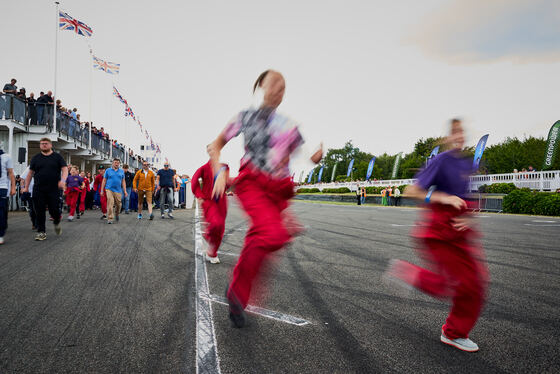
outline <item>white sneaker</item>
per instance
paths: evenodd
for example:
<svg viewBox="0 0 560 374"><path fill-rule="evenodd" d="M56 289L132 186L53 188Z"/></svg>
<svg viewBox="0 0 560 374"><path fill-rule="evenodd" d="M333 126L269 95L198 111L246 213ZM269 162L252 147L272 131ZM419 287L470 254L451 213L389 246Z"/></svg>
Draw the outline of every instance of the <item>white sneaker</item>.
<svg viewBox="0 0 560 374"><path fill-rule="evenodd" d="M448 338L442 333L440 340L444 343L455 347L461 350L468 352L475 352L479 350L479 349L478 345L471 340L467 338L461 338L453 339L453 340Z"/></svg>
<svg viewBox="0 0 560 374"><path fill-rule="evenodd" d="M69 220L70 222L74 220L74 217L72 216L68 216L67 220L68 218L68 222Z"/></svg>
<svg viewBox="0 0 560 374"><path fill-rule="evenodd" d="M3 244L4 244L4 238L2 237L0 237L0 245Z"/></svg>
<svg viewBox="0 0 560 374"><path fill-rule="evenodd" d="M219 258L217 257L219 256L211 257L208 255L206 255L206 258L210 263L215 264L219 264L220 262Z"/></svg>

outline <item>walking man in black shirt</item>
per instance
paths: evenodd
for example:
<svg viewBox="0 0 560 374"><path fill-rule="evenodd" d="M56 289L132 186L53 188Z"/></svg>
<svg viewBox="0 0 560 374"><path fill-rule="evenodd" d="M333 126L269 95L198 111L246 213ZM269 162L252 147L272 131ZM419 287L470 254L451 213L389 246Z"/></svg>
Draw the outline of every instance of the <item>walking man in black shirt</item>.
<svg viewBox="0 0 560 374"><path fill-rule="evenodd" d="M61 229L60 190L64 189L66 179L68 175L68 170L66 162L60 154L56 153L52 150L52 141L48 138L42 138L40 141L40 148L41 152L33 157L29 167L30 171L27 175L23 192L28 192L28 187L31 180L34 176L33 202L36 209L37 223L37 233L35 240L43 240L47 239L45 225L46 217L45 210L47 205L49 213L53 219L55 231L57 235L61 235Z"/></svg>

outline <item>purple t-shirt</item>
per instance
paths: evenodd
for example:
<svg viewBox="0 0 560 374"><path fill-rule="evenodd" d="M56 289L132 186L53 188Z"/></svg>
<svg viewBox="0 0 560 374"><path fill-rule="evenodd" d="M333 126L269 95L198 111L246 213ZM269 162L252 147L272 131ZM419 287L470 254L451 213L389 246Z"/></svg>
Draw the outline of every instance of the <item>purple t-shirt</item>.
<svg viewBox="0 0 560 374"><path fill-rule="evenodd" d="M84 180L81 176L77 175L78 176L69 175L67 178L67 187L70 188L77 187L75 188L80 188Z"/></svg>
<svg viewBox="0 0 560 374"><path fill-rule="evenodd" d="M444 192L451 195L455 195L464 198L468 189L469 177L472 171L472 162L470 158L466 158L456 151L451 150L441 153L429 161L429 164L416 175L417 180L416 184L427 191L431 186L435 186L436 190Z"/></svg>

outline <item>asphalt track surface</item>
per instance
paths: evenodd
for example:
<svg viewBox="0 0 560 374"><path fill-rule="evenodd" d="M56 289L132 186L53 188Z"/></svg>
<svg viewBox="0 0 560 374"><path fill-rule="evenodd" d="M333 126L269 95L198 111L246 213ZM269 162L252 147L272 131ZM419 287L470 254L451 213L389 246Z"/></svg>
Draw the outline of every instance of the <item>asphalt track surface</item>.
<svg viewBox="0 0 560 374"><path fill-rule="evenodd" d="M292 207L308 230L285 250L274 253L250 304L309 321L301 327L251 313L244 329L231 328L226 306L214 301L212 307L220 373L369 373L390 372L463 373L560 372L560 361L557 336L560 331L560 218L482 214L479 219L491 277L488 302L470 337L481 346L479 353L464 353L439 342L440 328L448 312L448 304L418 293L406 294L380 279L391 257L418 262L409 233L418 216L419 209L336 205L296 202ZM63 224L63 235L55 237L51 223L47 223L48 240L35 243L26 214L11 214L5 243L0 249L0 373L193 373L197 371L196 301L198 286L195 277L194 210L175 212L176 220L137 221L133 215L123 216L120 223L110 226L98 219L98 212L89 212L81 220ZM206 264L210 294L217 299L222 297L239 253L248 223L232 198L219 265Z"/></svg>

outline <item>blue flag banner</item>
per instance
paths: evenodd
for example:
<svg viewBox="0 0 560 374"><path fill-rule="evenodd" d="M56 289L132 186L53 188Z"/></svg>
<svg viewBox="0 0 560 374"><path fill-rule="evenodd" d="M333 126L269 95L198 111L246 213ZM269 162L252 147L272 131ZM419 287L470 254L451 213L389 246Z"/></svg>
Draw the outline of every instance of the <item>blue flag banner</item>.
<svg viewBox="0 0 560 374"><path fill-rule="evenodd" d="M370 161L368 167L366 177L366 181L367 179L368 181L372 174L375 161L376 158L374 156Z"/></svg>
<svg viewBox="0 0 560 374"><path fill-rule="evenodd" d="M435 157L439 152L440 145L439 147L439 145L435 147L434 148L430 154L428 158L427 163L429 163L431 159Z"/></svg>
<svg viewBox="0 0 560 374"><path fill-rule="evenodd" d="M349 177L351 173L353 167L354 161L354 160L353 158L350 162L347 173L347 177Z"/></svg>
<svg viewBox="0 0 560 374"><path fill-rule="evenodd" d="M319 184L321 182L322 174L323 176L324 165L323 165L320 170L319 172L318 179Z"/></svg>
<svg viewBox="0 0 560 374"><path fill-rule="evenodd" d="M481 159L486 145L489 134L485 134L487 135L482 136L477 145L475 150L473 162L473 170L478 170L480 162Z"/></svg>
<svg viewBox="0 0 560 374"><path fill-rule="evenodd" d="M314 169L312 169L309 174L307 182L309 184L311 181L313 175Z"/></svg>

